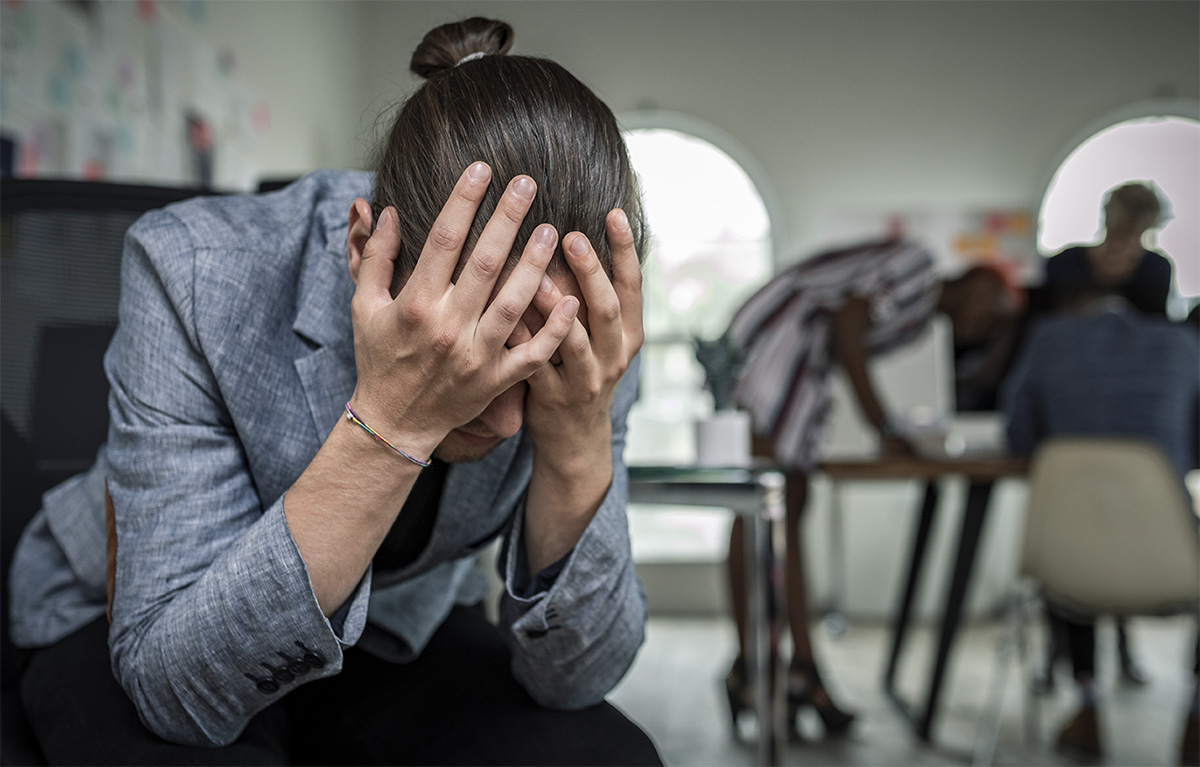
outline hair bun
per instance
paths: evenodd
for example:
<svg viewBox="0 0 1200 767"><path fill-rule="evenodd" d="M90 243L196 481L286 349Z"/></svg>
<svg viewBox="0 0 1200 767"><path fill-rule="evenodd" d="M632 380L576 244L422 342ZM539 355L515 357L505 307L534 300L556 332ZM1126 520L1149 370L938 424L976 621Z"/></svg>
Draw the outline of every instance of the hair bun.
<svg viewBox="0 0 1200 767"><path fill-rule="evenodd" d="M513 41L513 31L510 25L504 22L480 17L474 17L461 21L443 25L427 33L413 54L410 64L410 71L426 79L443 72L451 70L465 57L476 54L504 55L510 48Z"/></svg>

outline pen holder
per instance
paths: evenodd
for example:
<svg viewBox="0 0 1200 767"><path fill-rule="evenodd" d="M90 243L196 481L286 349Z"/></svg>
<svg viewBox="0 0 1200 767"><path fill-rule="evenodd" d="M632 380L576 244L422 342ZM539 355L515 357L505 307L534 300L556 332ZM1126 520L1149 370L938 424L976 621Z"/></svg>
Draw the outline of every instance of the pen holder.
<svg viewBox="0 0 1200 767"><path fill-rule="evenodd" d="M696 423L697 465L704 467L748 467L751 462L751 435L749 414L743 411L731 410L718 410L709 417Z"/></svg>

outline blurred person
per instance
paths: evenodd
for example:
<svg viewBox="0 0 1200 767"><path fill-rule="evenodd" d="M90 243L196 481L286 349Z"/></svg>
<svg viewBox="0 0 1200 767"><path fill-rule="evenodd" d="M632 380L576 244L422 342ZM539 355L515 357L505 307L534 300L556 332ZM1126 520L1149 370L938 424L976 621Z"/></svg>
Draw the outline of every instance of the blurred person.
<svg viewBox="0 0 1200 767"><path fill-rule="evenodd" d="M1131 182L1114 187L1106 194L1103 206L1105 234L1101 242L1089 245L1074 245L1063 250L1046 261L1044 280L1046 303L1044 310L1056 311L1098 291L1111 292L1124 297L1138 310L1150 316L1165 317L1173 272L1171 262L1163 254L1148 250L1142 244L1145 233L1162 225L1165 217L1163 201L1151 184ZM1054 663L1064 655L1066 637L1054 615L1047 614L1050 629L1046 664L1034 684L1040 693L1054 688ZM1125 619L1117 618L1116 624L1118 657L1123 678L1131 684L1144 684L1147 678L1140 664L1135 660Z"/></svg>
<svg viewBox="0 0 1200 767"><path fill-rule="evenodd" d="M1163 448L1181 477L1197 465L1198 425L1200 418L1200 344L1187 327L1139 312L1123 295L1096 286L1089 292L1080 292L1062 313L1045 318L1035 325L1004 387L1003 400L1008 442L1014 452L1030 457L1045 438L1060 435L1126 436L1148 439ZM1101 754L1102 741L1095 676L1095 623L1067 615L1049 605L1053 628L1069 650L1080 697L1079 708L1058 733L1059 747L1091 755ZM1200 682L1199 675L1185 721L1182 750L1185 760L1196 763ZM1200 642L1193 674L1200 674Z"/></svg>
<svg viewBox="0 0 1200 767"><path fill-rule="evenodd" d="M1016 291L999 269L976 265L953 279L941 280L928 249L896 236L821 253L778 274L744 303L733 318L726 337L744 362L734 399L751 417L755 454L770 458L787 471L786 607L793 649L787 675L788 727L797 736L797 714L807 706L815 710L829 735L845 733L857 716L835 703L823 680L811 643L804 562L803 516L808 494L808 477L816 465L831 406L831 370L837 363L848 377L862 417L878 431L884 455L911 455L913 451L897 419L890 416L879 396L868 369L869 358L887 353L919 339L935 312L950 318L955 344L977 344L1001 335L1017 311ZM739 712L750 707L751 694L747 671L747 580L742 521L734 520L727 561L740 650L724 682L735 727Z"/></svg>
<svg viewBox="0 0 1200 767"><path fill-rule="evenodd" d="M508 55L513 31L503 22L475 18L431 30L412 55L411 70L426 81L401 105L371 173L320 171L270 195L194 199L141 217L126 237L119 327L105 362L111 385L109 439L92 470L52 491L21 539L11 576L14 641L30 651L21 687L29 718L50 763L659 764L647 735L603 699L629 667L643 639L647 604L632 565L626 519L625 420L634 396L642 335L640 273L644 226L633 172L613 113L587 87L551 60ZM499 626L489 622L480 604L489 589L476 553L501 538Z"/></svg>
<svg viewBox="0 0 1200 767"><path fill-rule="evenodd" d="M1171 262L1163 254L1148 250L1142 244L1145 233L1163 225L1163 202L1154 188L1147 184L1131 181L1107 192L1103 206L1105 234L1099 243L1088 245L1072 245L1046 261L1044 280L1052 308L1060 308L1069 303L1080 291L1089 293L1098 288L1110 291L1125 298L1139 311L1154 316L1166 316L1173 271Z"/></svg>

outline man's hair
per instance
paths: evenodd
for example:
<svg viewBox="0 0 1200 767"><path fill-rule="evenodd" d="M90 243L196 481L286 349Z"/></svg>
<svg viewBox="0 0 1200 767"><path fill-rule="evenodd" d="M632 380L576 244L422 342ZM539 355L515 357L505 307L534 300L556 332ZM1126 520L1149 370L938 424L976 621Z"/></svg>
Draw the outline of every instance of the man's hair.
<svg viewBox="0 0 1200 767"><path fill-rule="evenodd" d="M538 183L538 193L520 229L509 260L517 261L534 228L543 222L553 225L561 236L571 231L583 231L606 266L612 265L605 230L606 213L618 206L627 214L640 257L644 257L646 233L636 177L614 114L595 94L561 66L546 59L507 55L514 33L506 22L472 18L430 30L412 56L410 70L427 80L400 107L385 142L378 149L373 207L376 217L389 204L399 213L401 245L393 289L397 289L411 272L438 213L464 169L475 160L489 163L493 179L476 215L464 252L471 251L511 178L526 173ZM550 267L552 272L568 270L559 246Z"/></svg>
<svg viewBox="0 0 1200 767"><path fill-rule="evenodd" d="M1104 207L1106 212L1115 207L1123 211L1128 218L1130 224L1144 228L1151 228L1159 224L1162 214L1162 203L1157 193L1149 185L1138 182L1131 182L1119 186L1109 191L1105 198Z"/></svg>

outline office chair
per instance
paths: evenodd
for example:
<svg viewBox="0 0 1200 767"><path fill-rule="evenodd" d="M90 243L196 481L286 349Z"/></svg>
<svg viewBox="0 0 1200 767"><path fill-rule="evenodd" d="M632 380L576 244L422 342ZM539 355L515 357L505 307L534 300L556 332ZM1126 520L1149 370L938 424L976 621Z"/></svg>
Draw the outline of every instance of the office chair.
<svg viewBox="0 0 1200 767"><path fill-rule="evenodd" d="M1030 602L1039 598L1079 616L1195 614L1200 601L1200 539L1196 518L1177 469L1158 445L1134 438L1062 437L1047 440L1034 455L1030 475L1019 572L1024 580L1010 603L1008 634L1000 643L992 688L982 718L976 744L975 764L992 764L999 729L1007 667L1014 651L1024 657L1024 616ZM1035 699L1026 698L1027 736L1036 733L1038 720Z"/></svg>
<svg viewBox="0 0 1200 767"><path fill-rule="evenodd" d="M198 194L196 189L45 179L16 179L0 178L0 422L2 553L0 603L0 764L38 764L43 758L25 722L19 696L20 654L9 640L7 577L17 539L40 505L42 493L91 465L107 433L107 384L101 362L116 325L120 285L120 265L125 231L143 213Z"/></svg>

